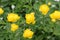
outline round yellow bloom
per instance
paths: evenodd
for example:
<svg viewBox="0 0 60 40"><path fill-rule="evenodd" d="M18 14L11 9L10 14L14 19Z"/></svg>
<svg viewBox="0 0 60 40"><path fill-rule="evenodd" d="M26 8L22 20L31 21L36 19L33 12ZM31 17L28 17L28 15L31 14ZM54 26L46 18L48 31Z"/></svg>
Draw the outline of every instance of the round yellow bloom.
<svg viewBox="0 0 60 40"><path fill-rule="evenodd" d="M46 15L48 13L49 9L50 9L48 5L44 4L39 7L39 11L41 11L43 15Z"/></svg>
<svg viewBox="0 0 60 40"><path fill-rule="evenodd" d="M34 33L34 31L33 33L30 29L26 29L25 31L24 29L23 37L26 38L32 38L32 37Z"/></svg>
<svg viewBox="0 0 60 40"><path fill-rule="evenodd" d="M0 10L0 15L4 13L4 11L1 7Z"/></svg>
<svg viewBox="0 0 60 40"><path fill-rule="evenodd" d="M11 31L15 32L19 27L19 26L15 24L11 24Z"/></svg>
<svg viewBox="0 0 60 40"><path fill-rule="evenodd" d="M51 14L50 15L50 19L51 17L52 21L55 21L60 19L60 11L56 11L54 12Z"/></svg>
<svg viewBox="0 0 60 40"><path fill-rule="evenodd" d="M56 19L53 19L50 21L55 22L56 22Z"/></svg>
<svg viewBox="0 0 60 40"><path fill-rule="evenodd" d="M26 14L25 16L27 25L28 24L31 24L29 23L35 24L35 18L34 14L36 13L33 12L29 14Z"/></svg>
<svg viewBox="0 0 60 40"><path fill-rule="evenodd" d="M51 5L51 2L48 2L48 5Z"/></svg>
<svg viewBox="0 0 60 40"><path fill-rule="evenodd" d="M20 15L19 17L18 14L13 13L9 13L7 17L7 20L10 22L15 22L20 19Z"/></svg>

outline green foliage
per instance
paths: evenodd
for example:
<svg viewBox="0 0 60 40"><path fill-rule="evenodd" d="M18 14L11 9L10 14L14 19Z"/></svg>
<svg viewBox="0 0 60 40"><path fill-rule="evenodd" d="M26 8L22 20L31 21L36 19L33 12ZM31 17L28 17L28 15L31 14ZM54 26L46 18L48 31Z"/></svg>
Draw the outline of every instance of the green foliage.
<svg viewBox="0 0 60 40"><path fill-rule="evenodd" d="M60 10L60 2L56 2L53 0L0 0L0 8L1 6L4 10L4 14L2 15L0 15L0 18L3 18L2 20L0 19L0 40L60 40L60 21L58 21L55 23L51 22L51 20L49 16L49 14L50 14L56 10ZM19 29L15 32L11 32L10 28L10 24L12 24L8 22L6 16L7 18L7 14L10 13L13 12L14 12L20 15L21 17L21 19L15 23L19 25ZM26 13L30 13L31 12L35 12L36 22L33 26L32 24L29 25L25 23L25 15ZM42 15L43 14L39 11L39 7L40 5L46 3L44 4L48 4L48 2L51 2L52 4L50 7L50 10L46 16ZM35 33L34 34L32 39L29 39L23 38L23 31L27 28L33 29L31 30ZM15 9L14 10L10 7L13 5L15 5ZM55 7L51 7L53 5L55 5Z"/></svg>

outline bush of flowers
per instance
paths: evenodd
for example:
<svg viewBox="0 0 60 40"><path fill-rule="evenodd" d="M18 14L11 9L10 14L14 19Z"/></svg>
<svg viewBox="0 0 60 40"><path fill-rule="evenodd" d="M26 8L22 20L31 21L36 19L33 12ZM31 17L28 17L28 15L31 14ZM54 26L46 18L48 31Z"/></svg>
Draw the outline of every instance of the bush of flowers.
<svg viewBox="0 0 60 40"><path fill-rule="evenodd" d="M60 0L0 0L0 40L60 40Z"/></svg>

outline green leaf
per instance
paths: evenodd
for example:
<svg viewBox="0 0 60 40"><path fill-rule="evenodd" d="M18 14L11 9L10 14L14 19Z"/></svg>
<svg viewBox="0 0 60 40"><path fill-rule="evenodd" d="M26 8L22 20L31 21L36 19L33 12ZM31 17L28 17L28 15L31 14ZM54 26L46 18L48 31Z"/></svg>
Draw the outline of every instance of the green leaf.
<svg viewBox="0 0 60 40"><path fill-rule="evenodd" d="M54 30L53 34L58 35L60 35L60 26L57 25Z"/></svg>

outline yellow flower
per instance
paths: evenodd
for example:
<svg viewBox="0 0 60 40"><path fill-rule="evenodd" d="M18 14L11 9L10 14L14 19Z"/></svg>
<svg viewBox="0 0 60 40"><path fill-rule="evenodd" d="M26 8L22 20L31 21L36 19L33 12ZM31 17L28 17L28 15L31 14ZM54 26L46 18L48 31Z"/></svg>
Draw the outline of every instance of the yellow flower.
<svg viewBox="0 0 60 40"><path fill-rule="evenodd" d="M29 23L35 24L35 18L34 14L36 13L33 12L29 14L26 14L25 16L27 25L28 24L31 24Z"/></svg>
<svg viewBox="0 0 60 40"><path fill-rule="evenodd" d="M48 2L48 5L51 5L51 2Z"/></svg>
<svg viewBox="0 0 60 40"><path fill-rule="evenodd" d="M39 7L39 11L41 11L43 15L46 15L48 13L49 9L50 9L48 5L44 4Z"/></svg>
<svg viewBox="0 0 60 40"><path fill-rule="evenodd" d="M7 17L7 20L10 22L15 22L20 19L20 15L19 17L18 14L13 13L9 13Z"/></svg>
<svg viewBox="0 0 60 40"><path fill-rule="evenodd" d="M50 21L55 22L56 22L56 19L53 19Z"/></svg>
<svg viewBox="0 0 60 40"><path fill-rule="evenodd" d="M4 11L1 7L0 10L0 15L4 13Z"/></svg>
<svg viewBox="0 0 60 40"><path fill-rule="evenodd" d="M11 24L11 31L13 31L13 32L17 30L19 28L18 25L14 24Z"/></svg>
<svg viewBox="0 0 60 40"><path fill-rule="evenodd" d="M55 21L60 19L60 11L54 11L51 15L50 13L50 17L52 20L52 21L56 22Z"/></svg>
<svg viewBox="0 0 60 40"><path fill-rule="evenodd" d="M32 37L34 33L34 31L33 33L30 29L26 29L25 31L24 29L23 37L26 38L32 38Z"/></svg>

